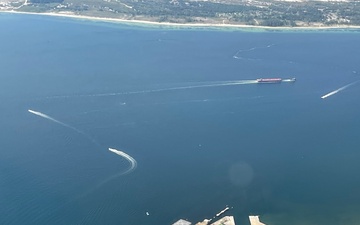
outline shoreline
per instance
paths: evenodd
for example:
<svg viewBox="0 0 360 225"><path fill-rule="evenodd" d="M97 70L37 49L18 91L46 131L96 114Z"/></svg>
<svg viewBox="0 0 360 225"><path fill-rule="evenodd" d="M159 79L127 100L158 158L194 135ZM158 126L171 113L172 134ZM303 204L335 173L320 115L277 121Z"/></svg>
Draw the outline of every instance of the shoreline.
<svg viewBox="0 0 360 225"><path fill-rule="evenodd" d="M251 25L231 24L223 24L201 23L180 23L162 22L158 22L143 20L133 20L116 18L91 16L79 15L74 14L71 12L57 12L59 13L51 12L40 13L32 12L28 12L9 10L0 10L0 13L18 14L31 15L48 16L68 18L83 20L105 22L128 24L140 26L147 26L145 25L160 27L186 28L212 28L219 29L223 28L232 29L241 29L252 30L259 29L273 31L303 31L326 30L351 29L359 29L360 31L360 26L353 25L345 26L313 26L291 27L280 27L258 26Z"/></svg>

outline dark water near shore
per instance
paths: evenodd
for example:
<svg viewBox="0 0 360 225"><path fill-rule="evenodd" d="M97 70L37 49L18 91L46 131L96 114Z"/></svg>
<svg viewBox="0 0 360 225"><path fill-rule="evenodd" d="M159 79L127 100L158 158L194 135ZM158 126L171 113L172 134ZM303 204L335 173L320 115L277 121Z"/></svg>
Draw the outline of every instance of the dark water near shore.
<svg viewBox="0 0 360 225"><path fill-rule="evenodd" d="M303 224L360 224L360 118L360 82L325 99L319 97L360 79L360 32L256 32L185 29L179 30L141 27L38 16L0 14L0 98L1 102L0 183L0 224L117 224L128 225L151 224L170 224L181 218L196 222L213 216L227 205L234 207L229 212L239 224L248 224L248 214L257 214L268 225ZM234 81L253 80L260 77L298 78L295 83L263 85L249 83L234 85ZM120 175L130 167L126 159L107 150L110 147L124 151L137 161L138 167L126 175ZM48 115L72 128L29 113L28 108Z"/></svg>

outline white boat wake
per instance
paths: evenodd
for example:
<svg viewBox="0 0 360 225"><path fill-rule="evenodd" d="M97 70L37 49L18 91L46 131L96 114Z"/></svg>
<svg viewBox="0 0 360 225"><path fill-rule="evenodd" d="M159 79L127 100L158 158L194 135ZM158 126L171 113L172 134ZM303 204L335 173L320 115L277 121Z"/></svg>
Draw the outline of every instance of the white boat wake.
<svg viewBox="0 0 360 225"><path fill-rule="evenodd" d="M121 174L121 175L130 173L131 171L135 170L137 166L137 162L134 158L122 151L116 149L110 148L108 148L108 150L116 154L125 158L130 164L130 165L129 169L122 173Z"/></svg>
<svg viewBox="0 0 360 225"><path fill-rule="evenodd" d="M359 82L360 80L353 82L342 87L327 94L320 97L323 99L327 98L333 95L338 93L343 90L344 90L353 85Z"/></svg>
<svg viewBox="0 0 360 225"><path fill-rule="evenodd" d="M83 132L67 124L55 119L54 118L47 115L43 113L29 109L28 112L32 113L33 114L49 120L53 122L57 123L63 126L71 129L79 133L84 134Z"/></svg>
<svg viewBox="0 0 360 225"><path fill-rule="evenodd" d="M255 84L258 82L255 80L236 80L234 81L212 82L211 83L195 85L184 86L168 88L155 89L147 90L136 91L122 92L104 93L100 94L96 94L72 95L74 96L68 95L48 97L46 98L50 99L59 98L82 97L105 97L123 95L139 94L152 93L169 91L182 90L200 88L218 87L225 86L245 85L246 84Z"/></svg>
<svg viewBox="0 0 360 225"><path fill-rule="evenodd" d="M104 180L100 183L90 190L80 195L74 199L74 200L85 197L86 196L91 193L105 184L118 177L129 173L136 169L137 165L137 161L132 157L126 153L122 151L112 148L108 148L108 150L124 158L130 163L130 167L124 172L118 173L111 176ZM74 127L60 121L46 114L30 109L28 109L28 112L46 119L71 129L82 135L97 145L100 146L95 140L90 138L86 134L79 130ZM66 205L65 203L64 206Z"/></svg>
<svg viewBox="0 0 360 225"><path fill-rule="evenodd" d="M29 109L28 108L28 112L46 119L61 125L67 128L71 129L87 138L89 140L97 145L99 145L96 141L80 130L74 127L60 121L46 114L36 111Z"/></svg>
<svg viewBox="0 0 360 225"><path fill-rule="evenodd" d="M79 130L67 124L53 118L43 113L29 109L28 112L32 113L33 114L49 120L53 122L57 123L63 126L71 129L83 135L88 138L92 141L97 144L94 140L89 138L86 134ZM122 173L122 174L126 174L129 173L135 169L136 169L137 165L137 163L135 159L129 155L122 151L112 148L108 148L108 150L116 154L125 158L130 164L130 166L128 170Z"/></svg>
<svg viewBox="0 0 360 225"><path fill-rule="evenodd" d="M104 185L120 176L127 174L131 172L136 169L137 165L137 161L132 157L126 153L122 151L112 148L108 148L108 150L124 158L130 163L130 167L124 172L117 173L113 175L112 175L99 183L97 185L86 192L78 196L76 199L82 198L92 193Z"/></svg>
<svg viewBox="0 0 360 225"><path fill-rule="evenodd" d="M130 92L131 94L136 93L144 93L159 92L177 90L181 90L199 88L215 87L226 86L230 86L248 84L254 84L258 82L255 80L239 80L237 81L225 82L208 84L198 85L189 86L177 87L160 89L148 90L137 92Z"/></svg>
<svg viewBox="0 0 360 225"><path fill-rule="evenodd" d="M245 60L260 60L262 59L248 58L240 56L241 53L246 52L255 51L253 50L262 49L269 48L275 45L276 44L271 44L266 46L260 47L255 47L248 49L241 49L236 52L233 56L234 59Z"/></svg>

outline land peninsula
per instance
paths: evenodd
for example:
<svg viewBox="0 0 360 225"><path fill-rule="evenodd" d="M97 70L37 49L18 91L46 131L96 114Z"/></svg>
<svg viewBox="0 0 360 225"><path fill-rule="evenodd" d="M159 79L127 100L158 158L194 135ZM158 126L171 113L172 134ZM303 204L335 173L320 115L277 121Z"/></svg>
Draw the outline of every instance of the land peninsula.
<svg viewBox="0 0 360 225"><path fill-rule="evenodd" d="M63 16L124 22L135 22L166 25L189 26L208 26L227 27L298 28L360 28L360 0L0 0L0 11L24 13L39 13L48 15Z"/></svg>

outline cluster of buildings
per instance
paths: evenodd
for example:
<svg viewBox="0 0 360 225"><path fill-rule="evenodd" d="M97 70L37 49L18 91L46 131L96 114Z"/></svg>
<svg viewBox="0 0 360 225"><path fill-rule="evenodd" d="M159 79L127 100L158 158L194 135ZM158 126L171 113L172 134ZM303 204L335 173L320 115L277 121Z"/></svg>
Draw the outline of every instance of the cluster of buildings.
<svg viewBox="0 0 360 225"><path fill-rule="evenodd" d="M212 223L212 219L208 220L209 219L205 219L204 221L196 223L195 225L235 225L235 221L233 216L226 216ZM249 216L249 220L251 225L267 225L259 221L259 216ZM192 223L183 219L181 219L176 222L171 225L191 225Z"/></svg>

